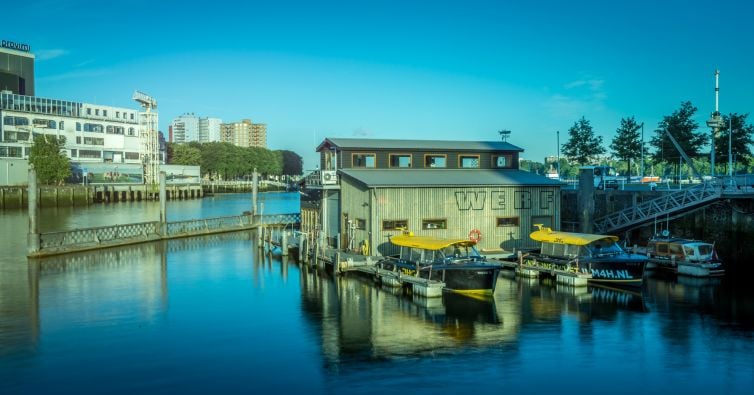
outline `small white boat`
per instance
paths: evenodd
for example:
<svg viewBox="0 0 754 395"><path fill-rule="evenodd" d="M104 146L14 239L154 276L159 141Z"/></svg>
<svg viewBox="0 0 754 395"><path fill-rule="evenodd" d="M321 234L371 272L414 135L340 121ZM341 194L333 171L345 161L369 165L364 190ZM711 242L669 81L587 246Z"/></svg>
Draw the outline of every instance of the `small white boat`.
<svg viewBox="0 0 754 395"><path fill-rule="evenodd" d="M650 239L646 249L649 262L648 269L654 268L666 270L680 274L698 277L720 276L725 273L722 261L718 257L713 243L709 243L691 239L672 237L666 232Z"/></svg>

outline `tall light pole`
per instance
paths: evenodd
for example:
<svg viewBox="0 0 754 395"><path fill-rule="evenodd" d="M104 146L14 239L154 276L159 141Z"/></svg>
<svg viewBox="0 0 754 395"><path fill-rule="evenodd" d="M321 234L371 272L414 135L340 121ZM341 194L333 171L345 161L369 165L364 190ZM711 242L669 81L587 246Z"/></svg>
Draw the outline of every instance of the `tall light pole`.
<svg viewBox="0 0 754 395"><path fill-rule="evenodd" d="M715 70L715 112L712 113L710 119L706 121L707 126L712 129L711 142L711 175L714 179L715 175L715 137L718 130L722 127L723 123L718 109L719 99L718 101L719 93L719 86L718 82L719 76L719 70Z"/></svg>
<svg viewBox="0 0 754 395"><path fill-rule="evenodd" d="M728 158L728 176L731 177L731 183L732 181L732 174L733 176L732 169L732 131L733 133L732 124L732 114L729 114L729 125Z"/></svg>

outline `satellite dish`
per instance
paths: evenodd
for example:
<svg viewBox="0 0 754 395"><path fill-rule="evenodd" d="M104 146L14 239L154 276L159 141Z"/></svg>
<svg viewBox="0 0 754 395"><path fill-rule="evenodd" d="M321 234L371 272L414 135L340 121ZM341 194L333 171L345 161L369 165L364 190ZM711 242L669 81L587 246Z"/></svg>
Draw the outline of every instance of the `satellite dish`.
<svg viewBox="0 0 754 395"><path fill-rule="evenodd" d="M661 234L664 237L668 237L669 235L669 231L666 229L662 231Z"/></svg>

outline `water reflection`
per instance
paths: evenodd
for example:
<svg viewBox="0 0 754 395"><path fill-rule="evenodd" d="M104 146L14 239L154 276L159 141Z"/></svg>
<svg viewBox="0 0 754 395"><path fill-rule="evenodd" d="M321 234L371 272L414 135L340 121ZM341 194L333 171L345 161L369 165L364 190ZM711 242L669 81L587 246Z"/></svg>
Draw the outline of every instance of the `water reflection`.
<svg viewBox="0 0 754 395"><path fill-rule="evenodd" d="M440 298L423 298L400 288L379 287L366 278L353 274L335 277L304 265L301 269L302 307L311 321L322 321L321 335L323 351L328 364L332 366L355 360L363 361L426 354L458 353L464 350L494 347L517 342L523 327L546 322L559 322L569 315L584 323L594 320L616 321L621 314L644 313L648 311L642 293L615 289L592 287L569 287L538 280L499 278L494 298L480 299L454 294L445 294Z"/></svg>

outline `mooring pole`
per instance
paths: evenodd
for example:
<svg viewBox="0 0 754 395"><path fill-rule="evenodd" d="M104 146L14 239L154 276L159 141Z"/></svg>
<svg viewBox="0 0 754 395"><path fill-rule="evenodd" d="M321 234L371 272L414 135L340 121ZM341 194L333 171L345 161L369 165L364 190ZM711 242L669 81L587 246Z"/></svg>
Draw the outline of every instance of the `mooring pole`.
<svg viewBox="0 0 754 395"><path fill-rule="evenodd" d="M167 231L166 208L166 173L163 171L159 173L159 189L160 211L160 217L159 232L162 237L167 236Z"/></svg>
<svg viewBox="0 0 754 395"><path fill-rule="evenodd" d="M258 183L258 175L257 170L255 167L253 171L252 184L252 211L251 209L252 216L256 215L257 211L257 205Z"/></svg>
<svg viewBox="0 0 754 395"><path fill-rule="evenodd" d="M28 252L30 256L40 251L40 237L38 229L38 192L36 172L33 165L29 167L28 176L28 206L29 226L27 239L28 243Z"/></svg>

